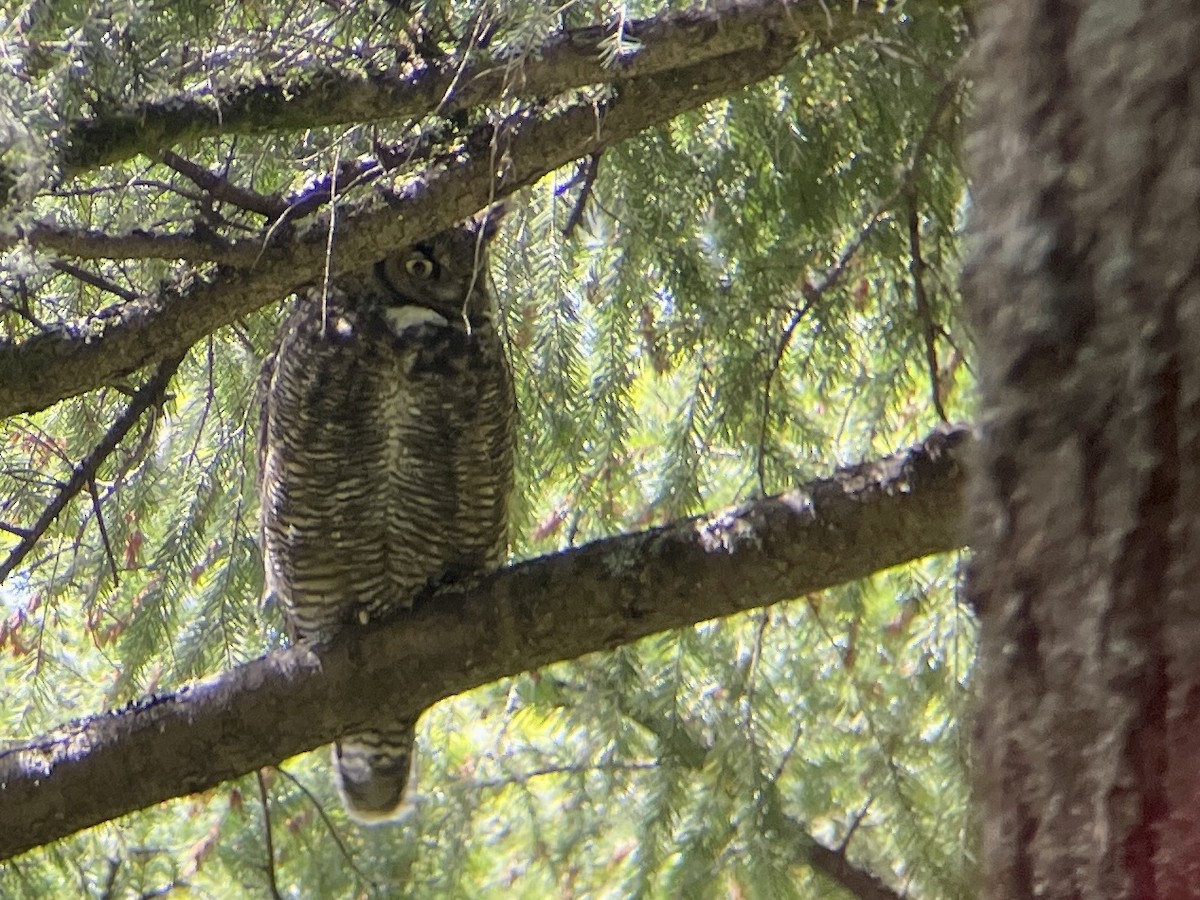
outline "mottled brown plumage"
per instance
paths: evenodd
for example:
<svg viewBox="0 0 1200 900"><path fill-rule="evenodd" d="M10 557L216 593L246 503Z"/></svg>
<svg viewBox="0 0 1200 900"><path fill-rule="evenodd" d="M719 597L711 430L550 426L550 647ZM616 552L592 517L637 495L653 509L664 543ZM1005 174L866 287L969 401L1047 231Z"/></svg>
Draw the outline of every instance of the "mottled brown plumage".
<svg viewBox="0 0 1200 900"><path fill-rule="evenodd" d="M481 223L473 221L391 255L368 271L340 277L324 295L318 289L301 296L283 325L274 359L266 368L261 464L261 511L266 589L281 606L293 641L322 641L348 622L363 621L408 604L417 590L441 575L486 569L502 563L507 547L506 522L512 486L515 404L510 373L487 289L483 256L495 228L495 215ZM345 737L333 747L337 783L349 812L367 822L394 817L402 806L412 758L414 722L380 722L377 731Z"/></svg>

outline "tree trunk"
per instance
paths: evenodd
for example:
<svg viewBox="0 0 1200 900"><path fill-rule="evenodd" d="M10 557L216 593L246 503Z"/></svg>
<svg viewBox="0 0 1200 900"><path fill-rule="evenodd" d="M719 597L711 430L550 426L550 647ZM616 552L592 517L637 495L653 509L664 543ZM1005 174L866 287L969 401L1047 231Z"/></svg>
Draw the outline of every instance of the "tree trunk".
<svg viewBox="0 0 1200 900"><path fill-rule="evenodd" d="M1114 0L1008 0L991 4L981 47L979 115L970 155L975 179L976 246L966 291L981 353L983 432L974 488L975 564L969 592L983 619L978 749L987 897L1175 898L1200 895L1200 343L1200 5Z"/></svg>

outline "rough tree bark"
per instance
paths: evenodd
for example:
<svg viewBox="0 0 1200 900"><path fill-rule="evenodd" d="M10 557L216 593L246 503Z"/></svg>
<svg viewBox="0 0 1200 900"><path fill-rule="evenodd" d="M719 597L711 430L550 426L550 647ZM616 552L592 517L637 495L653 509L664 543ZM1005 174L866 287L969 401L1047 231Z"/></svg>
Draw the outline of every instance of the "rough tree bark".
<svg viewBox="0 0 1200 900"><path fill-rule="evenodd" d="M884 568L961 546L960 510L968 432L961 429L936 434L905 453L844 470L795 491L642 533L621 536L513 566L476 581L440 589L394 620L350 631L328 647L283 650L194 685L67 725L34 741L0 750L0 860L104 820L253 771L362 728L386 709L396 718L412 718L437 700L510 674L626 643L649 634L760 606L861 578ZM813 865L842 881L849 876L845 861L807 847Z"/></svg>
<svg viewBox="0 0 1200 900"><path fill-rule="evenodd" d="M1196 4L1126 3L1121 0L1010 0L992 5L982 48L978 129L971 148L979 232L967 297L981 349L983 443L975 492L977 559L970 595L983 617L978 745L987 896L998 898L1169 898L1200 896L1200 275L1200 8Z"/></svg>

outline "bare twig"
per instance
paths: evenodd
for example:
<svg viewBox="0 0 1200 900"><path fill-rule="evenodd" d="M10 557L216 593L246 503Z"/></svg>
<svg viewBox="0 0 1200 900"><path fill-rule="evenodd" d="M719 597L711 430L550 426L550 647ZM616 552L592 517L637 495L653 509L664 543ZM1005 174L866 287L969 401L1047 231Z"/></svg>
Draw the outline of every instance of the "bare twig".
<svg viewBox="0 0 1200 900"><path fill-rule="evenodd" d="M281 767L276 767L276 771L293 783L305 796L313 806L349 866L363 881L377 891L380 885L369 877L356 863L353 856L342 839L334 823L316 796L295 776Z"/></svg>
<svg viewBox="0 0 1200 900"><path fill-rule="evenodd" d="M862 900L903 900L904 895L892 889L881 878L865 868L854 864L842 853L818 843L805 828L803 824L784 814L773 823L781 826L782 836L798 845L797 855L803 858L811 867L838 884L853 896Z"/></svg>
<svg viewBox="0 0 1200 900"><path fill-rule="evenodd" d="M767 434L769 429L771 406L771 394L773 383L798 326L815 304L819 296L805 284L804 294L808 296L803 306L795 310L784 329L770 366L765 377L764 382L760 430L756 463L756 471L760 493L767 494L765 463Z"/></svg>
<svg viewBox="0 0 1200 900"><path fill-rule="evenodd" d="M137 299L137 294L79 266L59 260L53 260L50 264L51 268L73 277L92 286L120 297L127 301L133 301Z"/></svg>
<svg viewBox="0 0 1200 900"><path fill-rule="evenodd" d="M102 541L114 580L114 584L119 586L119 575L109 536L104 520L100 498L93 471L88 480L88 488Z"/></svg>
<svg viewBox="0 0 1200 900"><path fill-rule="evenodd" d="M949 422L941 400L940 382L936 343L940 328L934 321L924 282L925 263L921 255L919 214L915 187L909 195L908 225L910 254L909 269L912 279L914 298L922 326L932 405L943 422Z"/></svg>
<svg viewBox="0 0 1200 900"><path fill-rule="evenodd" d="M0 566L0 584L20 564L67 505L82 489L92 482L99 467L113 452L145 411L158 401L183 358L182 353L161 362L154 373L136 393L128 405L103 437L83 460L75 466L71 477L33 525L27 529L26 534Z"/></svg>
<svg viewBox="0 0 1200 900"><path fill-rule="evenodd" d="M837 852L844 855L854 834L865 819L874 801L874 797L870 797L861 809L854 816L847 831L842 840L838 845Z"/></svg>
<svg viewBox="0 0 1200 900"><path fill-rule="evenodd" d="M256 775L263 817L266 857L265 870L271 897L275 900L282 900L277 884L275 865L275 858L269 798L262 769L258 769Z"/></svg>
<svg viewBox="0 0 1200 900"><path fill-rule="evenodd" d="M757 621L757 625L754 642L745 672L740 678L745 687L745 714L744 723L747 734L752 737L754 729L753 715L756 686L755 674L758 666L761 662L766 633L771 624L771 615L769 610L765 609L755 612L754 617Z"/></svg>
<svg viewBox="0 0 1200 900"><path fill-rule="evenodd" d="M815 285L807 281L802 284L799 293L804 299L804 304L794 311L784 329L764 382L763 398L758 455L756 466L760 492L767 494L765 474L765 452L767 432L769 428L771 393L774 381L798 326L826 293L838 284L848 268L851 261L880 222L887 218L888 211L897 198L893 196L878 206L860 227L853 239L846 244L833 265L829 267Z"/></svg>
<svg viewBox="0 0 1200 900"><path fill-rule="evenodd" d="M646 760L633 762L579 763L549 765L522 772L516 772L501 778L473 780L466 785L470 788L478 791L499 789L518 785L525 785L537 779L555 775L577 775L595 772L642 772L655 771L661 768L660 762L655 760Z"/></svg>
<svg viewBox="0 0 1200 900"><path fill-rule="evenodd" d="M391 154L399 151L395 148L378 145L374 149L380 159L356 160L335 164L333 171L315 180L296 195L288 198L285 214L288 220L294 221L313 212L326 204L336 201L353 189L376 180L394 164Z"/></svg>
<svg viewBox="0 0 1200 900"><path fill-rule="evenodd" d="M120 857L113 857L108 860L108 871L105 879L105 883L101 893L102 900L110 900L114 895L114 889L116 884L116 880L122 861Z"/></svg>
<svg viewBox="0 0 1200 900"><path fill-rule="evenodd" d="M177 881L171 881L159 888L153 889L140 894L138 900L155 900L155 898L166 896L177 889L189 890L191 885L187 882Z"/></svg>
<svg viewBox="0 0 1200 900"><path fill-rule="evenodd" d="M942 123L942 117L952 106L952 102L963 87L961 67L955 67L949 74L934 97L930 116L925 128L915 144L906 171L906 181L911 182L916 176Z"/></svg>
<svg viewBox="0 0 1200 900"><path fill-rule="evenodd" d="M562 231L562 237L569 239L581 223L597 177L602 153L597 153L590 156L585 160L576 176L573 178L570 186L577 182L582 180L582 186L578 197L570 215Z"/></svg>
<svg viewBox="0 0 1200 900"><path fill-rule="evenodd" d="M272 220L277 218L287 210L287 204L280 197L264 195L233 183L225 177L216 174L168 149L159 154L161 161L170 168L192 181L215 200L228 203L241 209L256 213Z"/></svg>
<svg viewBox="0 0 1200 900"><path fill-rule="evenodd" d="M757 464L756 468L760 491L766 494L765 471L765 453L767 433L769 429L770 397L773 383L796 329L815 303L841 280L850 262L873 230L888 217L889 211L905 197L913 197L917 176L945 114L962 85L961 73L954 71L943 83L934 99L932 111L924 129L914 143L898 189L880 204L817 284L805 283L800 291L806 302L794 313L785 327L772 362L765 378ZM948 421L940 401L935 367L933 373L935 407L943 421ZM927 350L931 339L928 327L934 323L927 318L926 334ZM922 297L918 299L919 306L924 299L923 287L921 283ZM914 277L914 284L920 284L920 277ZM915 211L915 200L909 207ZM932 333L936 340L936 328Z"/></svg>
<svg viewBox="0 0 1200 900"><path fill-rule="evenodd" d="M775 776L772 780L760 782L761 800L768 817L769 826L778 829L781 836L791 843L796 861L808 866L821 875L833 881L860 900L902 900L901 895L894 891L878 876L866 868L851 863L844 854L844 847L835 849L820 843L805 824L785 812ZM667 736L652 718L625 713L655 735L663 746L673 745L677 748L675 759L691 769L703 765L708 750L685 729L674 729ZM731 833L736 826L731 822ZM687 748L679 752L681 746Z"/></svg>

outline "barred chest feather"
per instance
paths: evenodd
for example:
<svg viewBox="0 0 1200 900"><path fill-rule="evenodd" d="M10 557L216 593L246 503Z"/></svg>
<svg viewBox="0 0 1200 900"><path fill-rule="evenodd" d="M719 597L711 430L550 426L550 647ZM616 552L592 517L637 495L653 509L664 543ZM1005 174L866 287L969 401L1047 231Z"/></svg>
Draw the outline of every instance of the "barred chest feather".
<svg viewBox="0 0 1200 900"><path fill-rule="evenodd" d="M328 308L322 329L317 304L308 302L295 311L281 343L270 390L264 467L263 522L268 588L281 601L294 637L326 636L347 622L370 617L403 605L430 580L447 572L472 571L500 564L506 550L507 505L512 488L512 446L515 411L511 379L500 338L490 320L470 327L424 306L394 305L382 309Z"/></svg>

